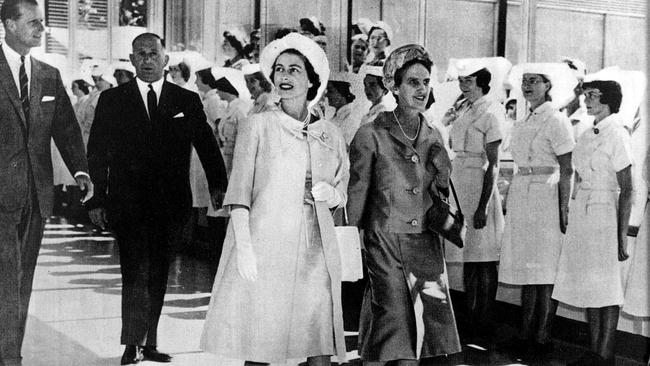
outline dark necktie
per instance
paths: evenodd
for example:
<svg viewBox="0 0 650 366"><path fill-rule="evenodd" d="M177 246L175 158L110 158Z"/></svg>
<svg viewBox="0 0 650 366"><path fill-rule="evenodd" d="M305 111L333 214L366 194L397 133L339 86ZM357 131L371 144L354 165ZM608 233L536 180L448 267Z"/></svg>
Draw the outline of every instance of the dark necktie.
<svg viewBox="0 0 650 366"><path fill-rule="evenodd" d="M21 55L21 65L19 71L20 96L22 106L25 116L26 120L29 121L29 113L30 107L29 103L28 82L28 78L25 69L25 57Z"/></svg>
<svg viewBox="0 0 650 366"><path fill-rule="evenodd" d="M150 121L154 124L157 117L157 97L155 92L153 89L152 84L149 84L149 90L147 94L147 105L149 113Z"/></svg>

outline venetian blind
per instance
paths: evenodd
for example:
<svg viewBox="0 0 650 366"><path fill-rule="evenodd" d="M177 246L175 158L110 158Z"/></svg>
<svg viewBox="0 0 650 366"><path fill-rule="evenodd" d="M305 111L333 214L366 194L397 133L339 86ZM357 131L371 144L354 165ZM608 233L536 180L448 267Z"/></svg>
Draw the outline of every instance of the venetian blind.
<svg viewBox="0 0 650 366"><path fill-rule="evenodd" d="M580 9L605 13L615 13L630 14L642 16L646 16L646 0L538 0L537 4L541 6L551 6L569 9Z"/></svg>

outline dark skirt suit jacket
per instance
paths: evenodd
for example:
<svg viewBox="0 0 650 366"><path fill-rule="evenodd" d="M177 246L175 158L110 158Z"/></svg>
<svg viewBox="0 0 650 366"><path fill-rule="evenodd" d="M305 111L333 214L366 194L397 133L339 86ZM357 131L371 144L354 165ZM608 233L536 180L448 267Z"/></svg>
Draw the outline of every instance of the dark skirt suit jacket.
<svg viewBox="0 0 650 366"><path fill-rule="evenodd" d="M364 251L369 281L363 301L359 335L360 355L365 361L386 361L398 359L414 359L459 352L460 346L447 288L442 247L437 237L426 230L425 212L433 205L429 190L433 184L446 188L451 170L451 164L439 132L427 124L423 116L421 130L415 142L409 141L401 131L392 112L381 112L374 122L361 127L352 142L350 153L351 168L347 208L350 224L364 230ZM434 288L446 293L446 299L427 296ZM414 305L420 301L425 311L418 311ZM415 323L424 323L423 329ZM416 322L416 317L423 321Z"/></svg>
<svg viewBox="0 0 650 366"><path fill-rule="evenodd" d="M177 220L191 209L192 199L189 177L191 146L195 147L205 171L210 190L225 192L227 185L225 167L213 134L207 122L199 95L168 82L164 82L158 104L158 118L151 122L135 80L134 80L121 86L102 92L97 106L88 146L88 157L91 176L95 185L95 196L85 205L89 208L102 207L108 208L109 220L114 226L128 220L138 222L150 220Z"/></svg>

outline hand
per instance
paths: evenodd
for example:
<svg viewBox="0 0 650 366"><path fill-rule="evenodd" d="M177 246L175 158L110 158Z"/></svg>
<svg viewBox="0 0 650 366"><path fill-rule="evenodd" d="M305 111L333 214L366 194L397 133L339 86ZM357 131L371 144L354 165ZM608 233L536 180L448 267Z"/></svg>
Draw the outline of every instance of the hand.
<svg viewBox="0 0 650 366"><path fill-rule="evenodd" d="M332 186L326 182L320 181L313 186L311 191L315 201L323 201L331 208L337 206L341 202L341 198L336 189Z"/></svg>
<svg viewBox="0 0 650 366"><path fill-rule="evenodd" d="M82 192L85 192L85 195L80 202L84 203L93 197L94 193L94 186L89 176L85 174L78 174L75 178L77 184Z"/></svg>
<svg viewBox="0 0 650 366"><path fill-rule="evenodd" d="M218 190L213 190L210 195L211 201L212 206L215 211L220 209L222 207L224 198L226 194Z"/></svg>
<svg viewBox="0 0 650 366"><path fill-rule="evenodd" d="M562 234L566 234L566 229L568 225L568 207L564 207L566 208L561 208L560 213L560 229Z"/></svg>
<svg viewBox="0 0 650 366"><path fill-rule="evenodd" d="M106 214L106 210L103 208L94 208L89 211L89 219L90 217L92 223L97 226L104 230L106 229L108 221L107 222Z"/></svg>
<svg viewBox="0 0 650 366"><path fill-rule="evenodd" d="M619 238L618 243L618 257L619 261L624 261L629 258L629 256L627 252L627 235L623 235Z"/></svg>
<svg viewBox="0 0 650 366"><path fill-rule="evenodd" d="M457 117L456 111L453 107L449 109L448 109L446 113L444 115L441 121L441 123L445 126L447 126L453 122Z"/></svg>
<svg viewBox="0 0 650 366"><path fill-rule="evenodd" d="M256 256L254 252L250 243L246 244L237 244L236 248L237 254L237 265L238 271L241 277L248 281L253 282L257 281L257 267Z"/></svg>
<svg viewBox="0 0 650 366"><path fill-rule="evenodd" d="M478 207L474 215L473 220L473 225L474 229L481 229L486 226L487 216L487 209L483 209L480 207Z"/></svg>

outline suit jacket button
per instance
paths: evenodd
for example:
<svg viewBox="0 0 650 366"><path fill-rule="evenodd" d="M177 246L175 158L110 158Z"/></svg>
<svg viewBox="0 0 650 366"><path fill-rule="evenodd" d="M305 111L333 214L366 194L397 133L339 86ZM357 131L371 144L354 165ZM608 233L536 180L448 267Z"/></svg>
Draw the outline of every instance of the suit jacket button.
<svg viewBox="0 0 650 366"><path fill-rule="evenodd" d="M412 193L415 195L419 194L420 192L420 191L419 187L415 187L412 189Z"/></svg>
<svg viewBox="0 0 650 366"><path fill-rule="evenodd" d="M410 221L411 226L417 226L418 224L418 220L414 219Z"/></svg>
<svg viewBox="0 0 650 366"><path fill-rule="evenodd" d="M411 161L414 163L418 163L419 161L419 157L417 155L413 155L412 157L411 155Z"/></svg>
<svg viewBox="0 0 650 366"><path fill-rule="evenodd" d="M16 161L12 161L11 163L11 167L15 168L17 167L17 163Z"/></svg>

